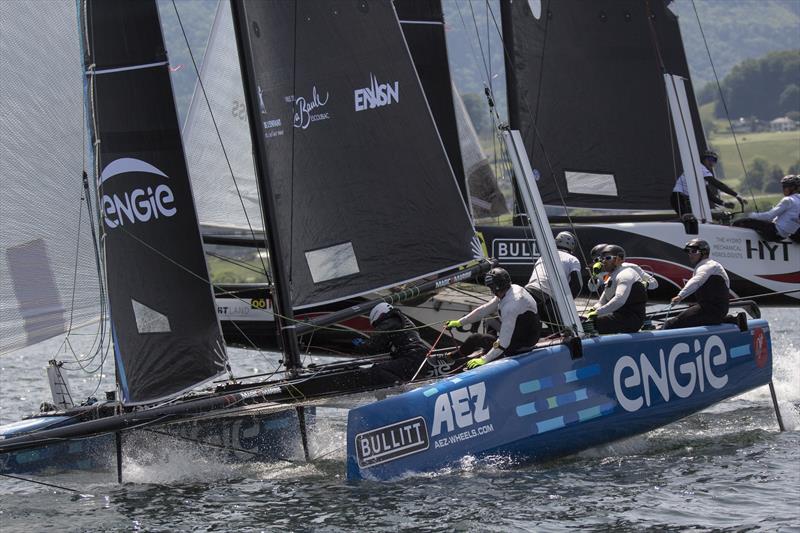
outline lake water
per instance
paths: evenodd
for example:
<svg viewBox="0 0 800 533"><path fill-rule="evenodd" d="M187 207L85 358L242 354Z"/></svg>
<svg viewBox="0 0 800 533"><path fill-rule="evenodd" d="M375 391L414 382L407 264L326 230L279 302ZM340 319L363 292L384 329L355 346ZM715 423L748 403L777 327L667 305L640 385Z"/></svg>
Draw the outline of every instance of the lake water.
<svg viewBox="0 0 800 533"><path fill-rule="evenodd" d="M469 530L492 531L639 531L643 530L738 531L800 531L800 322L794 309L763 309L764 317L770 321L774 350L774 380L787 432L779 433L768 389L756 390L657 431L547 464L515 466L500 460L482 462L467 458L460 467L386 483L345 481L345 410L319 409L311 442L313 462L227 466L188 448L172 450L168 463L144 467L126 459L124 469L125 484L118 484L109 476L74 474L40 479L78 490L71 492L11 479L0 479L0 531L226 531ZM3 357L0 370L0 423L7 423L37 409L41 401L50 399L44 373L47 360L54 357L59 342L41 344ZM278 358L273 354L259 355L235 350L231 353L238 374L272 371ZM96 379L71 375L72 392L89 395L97 386ZM111 388L109 375L99 391Z"/></svg>

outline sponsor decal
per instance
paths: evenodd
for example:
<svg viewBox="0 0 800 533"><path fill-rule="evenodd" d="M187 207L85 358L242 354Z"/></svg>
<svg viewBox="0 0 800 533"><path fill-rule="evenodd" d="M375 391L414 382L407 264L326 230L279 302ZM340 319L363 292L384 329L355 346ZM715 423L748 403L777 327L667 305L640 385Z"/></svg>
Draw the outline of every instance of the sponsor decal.
<svg viewBox="0 0 800 533"><path fill-rule="evenodd" d="M128 191L120 193L104 194L101 199L101 205L104 222L108 228L112 229L126 224L146 223L154 219L172 217L178 212L174 204L174 195L167 182L156 185L150 185L143 187L135 187ZM101 185L115 176L132 173L147 174L168 179L167 175L157 168L142 160L131 158L121 158L111 162L103 169L100 179Z"/></svg>
<svg viewBox="0 0 800 533"><path fill-rule="evenodd" d="M456 275L439 280L435 283L435 287L439 288L468 279L472 276L472 272L464 272Z"/></svg>
<svg viewBox="0 0 800 533"><path fill-rule="evenodd" d="M355 111L358 112L379 107L390 105L394 102L399 102L399 81L379 83L375 75L370 72L370 87L362 88L354 90Z"/></svg>
<svg viewBox="0 0 800 533"><path fill-rule="evenodd" d="M264 321L273 321L274 317L272 313L272 302L266 298L241 299L235 298L216 298L217 313L218 317L222 320L255 321L259 320Z"/></svg>
<svg viewBox="0 0 800 533"><path fill-rule="evenodd" d="M434 437L444 433L451 433L458 429L468 429L477 424L489 421L490 417L489 407L485 405L486 393L485 382L480 382L475 384L455 389L449 392L438 395L435 401L433 419L430 436Z"/></svg>
<svg viewBox="0 0 800 533"><path fill-rule="evenodd" d="M536 245L535 239L494 239L492 242L492 255L502 263L519 263L532 264L540 254Z"/></svg>
<svg viewBox="0 0 800 533"><path fill-rule="evenodd" d="M750 239L746 239L745 243L746 254L748 259L752 259L756 258L760 260L780 261L789 262L789 241L773 242L758 240L755 245Z"/></svg>
<svg viewBox="0 0 800 533"><path fill-rule="evenodd" d="M307 98L303 96L297 97L292 97L294 104L294 128L307 129L311 123L329 119L331 115L327 112L321 111L326 106L329 101L329 92L325 93L324 97L320 96L316 86L312 86L311 96Z"/></svg>
<svg viewBox="0 0 800 533"><path fill-rule="evenodd" d="M707 386L717 389L723 388L728 382L728 375L721 370L729 360L728 352L724 343L718 335L712 335L702 343L696 338L692 346L685 342L676 343L667 351L659 348L657 369L644 352L638 359L627 355L619 358L615 365L613 376L615 394L618 402L626 411L634 412L645 406L650 406L658 399L652 397L652 392L656 390L665 403L674 398L687 398L697 391L704 392Z"/></svg>
<svg viewBox="0 0 800 533"><path fill-rule="evenodd" d="M762 368L768 363L769 354L766 337L761 327L753 329L753 339L752 337L754 359L758 368Z"/></svg>
<svg viewBox="0 0 800 533"><path fill-rule="evenodd" d="M429 446L428 432L424 418L416 417L362 433L355 436L355 443L359 467L364 468L384 463L406 456L427 450Z"/></svg>
<svg viewBox="0 0 800 533"><path fill-rule="evenodd" d="M233 117L241 121L247 121L247 109L245 103L238 100L233 100L231 110Z"/></svg>
<svg viewBox="0 0 800 533"><path fill-rule="evenodd" d="M263 91L259 84L257 88L258 96L260 113L263 115L267 114L266 107L263 98Z"/></svg>

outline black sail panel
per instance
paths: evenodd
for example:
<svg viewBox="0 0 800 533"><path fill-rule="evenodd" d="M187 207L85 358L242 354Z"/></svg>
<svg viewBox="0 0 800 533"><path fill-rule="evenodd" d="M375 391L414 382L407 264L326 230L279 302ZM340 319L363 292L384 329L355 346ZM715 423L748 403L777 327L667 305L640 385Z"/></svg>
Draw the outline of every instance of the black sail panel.
<svg viewBox="0 0 800 533"><path fill-rule="evenodd" d="M457 178L462 197L468 200L468 193L453 102L453 93L448 60L441 0L395 0L394 5L417 72L423 86L424 92L452 167Z"/></svg>
<svg viewBox="0 0 800 533"><path fill-rule="evenodd" d="M155 1L89 0L86 9L88 45L84 58L92 103L94 134L96 139L101 223L103 227L108 289L119 382L125 403L145 403L172 396L219 375L225 369L226 357L210 288L172 94L167 59Z"/></svg>
<svg viewBox="0 0 800 533"><path fill-rule="evenodd" d="M260 118L254 134L264 187L276 204L275 222L282 260L291 285L291 301L294 308L332 301L418 278L469 262L475 255L472 225L429 111L390 0L265 2L238 0L236 12L241 12L240 28L251 109Z"/></svg>
<svg viewBox="0 0 800 533"><path fill-rule="evenodd" d="M638 0L547 0L539 2L504 2L504 39L510 51L511 68L508 73L510 123L522 132L533 168L540 173L539 187L545 204L570 206L606 209L669 209L669 196L677 175L682 171L670 117L661 63L668 73L689 77L677 19L661 0L646 2ZM689 83L687 87L700 148L705 147L693 92Z"/></svg>

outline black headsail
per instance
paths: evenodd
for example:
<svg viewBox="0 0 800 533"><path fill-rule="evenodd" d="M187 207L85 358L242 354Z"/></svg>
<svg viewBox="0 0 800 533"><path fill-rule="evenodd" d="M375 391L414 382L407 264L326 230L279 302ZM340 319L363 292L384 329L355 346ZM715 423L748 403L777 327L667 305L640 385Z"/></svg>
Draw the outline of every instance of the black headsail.
<svg viewBox="0 0 800 533"><path fill-rule="evenodd" d="M682 170L670 118L663 73L686 77L688 94L693 95L677 18L667 7L665 0L576 0L502 1L504 42L509 53L507 67L510 121L512 128L521 130L533 167L540 173L539 189L546 204L561 205L561 194L568 206L619 209L669 209L669 196L676 177ZM695 100L690 98L698 145L702 151L705 145Z"/></svg>
<svg viewBox="0 0 800 533"><path fill-rule="evenodd" d="M447 53L442 6L440 0L395 0L394 5L417 72L420 79L452 167L457 178L462 195L466 200L469 196L465 178L456 119L454 111L452 87Z"/></svg>
<svg viewBox="0 0 800 533"><path fill-rule="evenodd" d="M125 403L142 403L170 397L219 375L225 369L226 358L207 273L172 94L168 63L155 0L89 0L85 5L85 56L92 131L96 148L101 225L104 232L106 270L119 386Z"/></svg>
<svg viewBox="0 0 800 533"><path fill-rule="evenodd" d="M290 288L291 306L296 309L366 293L458 267L478 256L471 222L432 119L390 0L264 2L253 0L233 0L233 11L244 64L243 70L257 158L265 193L273 201L275 213L268 213L268 231L277 238L282 254L271 260L280 261Z"/></svg>

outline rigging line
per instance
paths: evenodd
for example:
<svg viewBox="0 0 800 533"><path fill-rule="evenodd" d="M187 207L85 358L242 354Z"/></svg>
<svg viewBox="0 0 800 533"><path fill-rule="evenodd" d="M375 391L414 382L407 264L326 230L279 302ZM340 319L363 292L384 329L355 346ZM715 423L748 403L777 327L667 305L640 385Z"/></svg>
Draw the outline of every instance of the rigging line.
<svg viewBox="0 0 800 533"><path fill-rule="evenodd" d="M15 475L4 473L0 473L0 476L45 486L75 493L87 497L93 497L93 495L81 493L81 491L76 489L71 488L61 485L31 479Z"/></svg>
<svg viewBox="0 0 800 533"><path fill-rule="evenodd" d="M481 54L482 59L487 77L487 88L491 82L490 77L490 70L487 64L486 54L484 53L480 32L478 28L472 0L469 0L468 3L472 15L473 23L478 44Z"/></svg>
<svg viewBox="0 0 800 533"><path fill-rule="evenodd" d="M206 255L213 257L221 261L229 263L233 265L257 274L264 274L264 271L260 270L245 262L232 258L215 253L214 252L206 251Z"/></svg>
<svg viewBox="0 0 800 533"><path fill-rule="evenodd" d="M742 182L746 184L752 200L754 210L758 212L758 206L752 188L749 184L749 178L739 143L731 120L730 115L726 101L716 69L712 58L707 40L701 24L699 14L696 7L695 0L691 0L693 8L703 41L717 86L719 95L725 111L726 118L728 121L730 130L732 134L737 151L744 174L745 178Z"/></svg>
<svg viewBox="0 0 800 533"><path fill-rule="evenodd" d="M458 1L456 1L455 5L464 28L465 33L465 37L469 45L472 56L473 61L475 62L476 66L481 67L477 59L478 55L475 51L473 43L469 35L469 30L467 27L465 20L461 11L460 6ZM485 59L484 62L484 69L485 67ZM486 82L483 83L486 85Z"/></svg>
<svg viewBox="0 0 800 533"><path fill-rule="evenodd" d="M251 223L231 164L215 118L214 113L206 92L204 84L190 45L177 7L174 0L171 1L183 36L185 41L194 70L197 76L198 83L200 87L216 134L226 163L231 174L231 178L235 187L249 231L254 242L257 242L254 230ZM263 269L267 276L269 276L266 265L261 254L258 254L261 259ZM260 247L256 246L256 249L260 251Z"/></svg>
<svg viewBox="0 0 800 533"><path fill-rule="evenodd" d="M658 35L655 27L654 18L650 16L652 12L650 8L650 0L645 1L645 17L648 23L648 27L654 50L656 55L658 74L663 78L664 75L668 74L659 42ZM670 111L670 106L666 86L664 86L664 108L667 119L667 123L672 126L672 130L666 132L670 144L673 169L673 177L678 175L675 144L676 139L672 132L676 130L676 125L673 120ZM684 177L687 171L684 168ZM683 212L678 214L682 216Z"/></svg>
<svg viewBox="0 0 800 533"><path fill-rule="evenodd" d="M546 164L551 176L566 216L570 228L575 235L576 239L580 242L574 222L565 201L564 195L558 180L556 178L552 163L543 142L542 137L534 121L533 111L531 106L527 99L524 99L528 112L531 127L541 149ZM513 57L508 49L504 40L502 42L503 51L508 63L513 67L515 63ZM502 37L502 32L497 22L497 20L493 12L490 7L490 13L494 22L497 33ZM515 68L512 68L510 74L506 72L507 83L509 83L509 78L514 77L513 82L517 83ZM545 24L545 34L543 40L546 44L550 18L548 15ZM587 262L582 246L578 246L585 264ZM544 46L542 52L542 66L544 61ZM501 147L505 153L504 142ZM537 102L541 99L537 97Z"/></svg>
<svg viewBox="0 0 800 533"><path fill-rule="evenodd" d="M249 343L251 348L256 350L259 355L263 357L265 361L269 363L269 359L267 358L265 353L260 349L254 341L250 339L238 325L235 320L230 322L242 337ZM280 366L271 373L276 374Z"/></svg>

